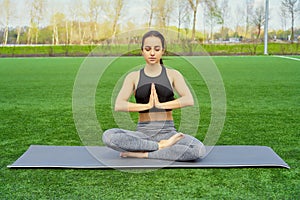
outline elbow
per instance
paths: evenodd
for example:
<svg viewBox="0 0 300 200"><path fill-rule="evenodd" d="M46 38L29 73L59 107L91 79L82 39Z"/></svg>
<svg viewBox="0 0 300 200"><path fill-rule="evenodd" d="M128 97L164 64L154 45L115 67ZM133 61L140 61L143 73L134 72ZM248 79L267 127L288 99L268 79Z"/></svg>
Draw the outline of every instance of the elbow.
<svg viewBox="0 0 300 200"><path fill-rule="evenodd" d="M114 107L114 111L128 111L128 104L125 102L116 102Z"/></svg>
<svg viewBox="0 0 300 200"><path fill-rule="evenodd" d="M123 111L122 107L118 106L115 106L114 109L114 111L119 112L119 111Z"/></svg>
<svg viewBox="0 0 300 200"><path fill-rule="evenodd" d="M119 112L117 111L122 111L124 108L124 102L122 100L118 99L116 99L114 106L114 111Z"/></svg>
<svg viewBox="0 0 300 200"><path fill-rule="evenodd" d="M188 98L186 102L186 106L194 106L194 100L191 96L190 98Z"/></svg>
<svg viewBox="0 0 300 200"><path fill-rule="evenodd" d="M115 106L114 108L114 112L115 110L116 112L120 111L120 108Z"/></svg>
<svg viewBox="0 0 300 200"><path fill-rule="evenodd" d="M188 102L188 106L194 106L194 100L192 98L192 100Z"/></svg>
<svg viewBox="0 0 300 200"><path fill-rule="evenodd" d="M192 105L194 105L194 99L191 97L184 97L179 101L180 103L180 107L194 106Z"/></svg>
<svg viewBox="0 0 300 200"><path fill-rule="evenodd" d="M119 104L115 104L114 109L114 111L119 112L117 111L122 111L122 108Z"/></svg>

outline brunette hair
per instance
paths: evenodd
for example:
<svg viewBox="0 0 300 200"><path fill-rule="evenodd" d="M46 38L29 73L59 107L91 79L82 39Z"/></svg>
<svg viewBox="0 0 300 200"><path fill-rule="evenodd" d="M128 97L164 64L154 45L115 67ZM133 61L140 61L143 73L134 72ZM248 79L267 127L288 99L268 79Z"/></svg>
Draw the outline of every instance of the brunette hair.
<svg viewBox="0 0 300 200"><path fill-rule="evenodd" d="M151 31L150 31L144 34L142 40L141 50L143 50L144 42L146 38L154 36L152 37L158 37L161 41L163 50L164 48L165 50L165 39L163 35L160 32L153 30ZM160 64L163 64L163 62L161 58L160 60Z"/></svg>

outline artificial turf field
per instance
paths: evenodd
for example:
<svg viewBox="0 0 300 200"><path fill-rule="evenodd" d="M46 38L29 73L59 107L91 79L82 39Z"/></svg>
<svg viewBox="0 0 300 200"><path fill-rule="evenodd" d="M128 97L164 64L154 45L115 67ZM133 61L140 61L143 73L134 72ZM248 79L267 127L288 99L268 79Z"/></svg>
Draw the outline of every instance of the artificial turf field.
<svg viewBox="0 0 300 200"><path fill-rule="evenodd" d="M219 145L261 145L270 147L288 163L291 169L277 168L182 169L164 169L133 172L114 170L35 169L9 169L5 167L13 162L32 144L55 145L83 145L75 128L72 110L72 91L77 72L85 58L0 58L0 127L1 141L0 199L300 199L300 128L299 124L300 116L300 56L293 56L296 60L271 56L254 56L252 57L212 57L219 70L225 85L227 105L226 119L222 133L217 143ZM112 115L111 95L116 83L124 74L143 61L141 57L124 57L116 60L107 70L100 80L95 99L98 120L104 130L117 126ZM184 59L176 57L165 57L165 65L178 69L195 91L201 112L200 125L196 136L202 141L210 121L210 100L208 91L204 82L191 67L185 66ZM179 122L180 111L174 111L175 122ZM131 114L132 120L136 120L137 115Z"/></svg>

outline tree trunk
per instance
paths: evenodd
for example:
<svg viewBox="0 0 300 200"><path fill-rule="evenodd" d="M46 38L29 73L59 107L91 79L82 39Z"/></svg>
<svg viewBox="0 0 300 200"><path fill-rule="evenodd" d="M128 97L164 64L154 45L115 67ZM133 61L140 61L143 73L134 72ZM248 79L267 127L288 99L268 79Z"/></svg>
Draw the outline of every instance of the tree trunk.
<svg viewBox="0 0 300 200"><path fill-rule="evenodd" d="M69 30L68 26L68 22L67 19L65 23L66 33L66 39L65 44L69 44L69 32L68 28Z"/></svg>
<svg viewBox="0 0 300 200"><path fill-rule="evenodd" d="M178 22L177 35L177 40L180 41L180 33L181 23L181 19L179 19Z"/></svg>
<svg viewBox="0 0 300 200"><path fill-rule="evenodd" d="M59 43L59 41L58 28L56 24L55 29L55 42L56 40L55 44L58 45Z"/></svg>
<svg viewBox="0 0 300 200"><path fill-rule="evenodd" d="M78 32L79 30L79 36L81 46L83 44L82 35L81 24L79 20L78 25L78 30L79 28Z"/></svg>
<svg viewBox="0 0 300 200"><path fill-rule="evenodd" d="M18 25L17 32L16 44L20 44L20 39L21 27L19 26Z"/></svg>
<svg viewBox="0 0 300 200"><path fill-rule="evenodd" d="M52 35L52 45L55 45L55 26L53 24Z"/></svg>
<svg viewBox="0 0 300 200"><path fill-rule="evenodd" d="M192 34L192 38L191 38L194 42L195 38L195 32L196 32L195 28L196 24L197 10L198 5L200 1L198 0L196 0L195 5L194 2L191 0L189 0L190 5L193 11L193 21Z"/></svg>
<svg viewBox="0 0 300 200"><path fill-rule="evenodd" d="M258 28L257 39L261 38L260 37L261 29L261 25L259 24L257 28Z"/></svg>
<svg viewBox="0 0 300 200"><path fill-rule="evenodd" d="M114 17L113 24L113 30L112 39L112 43L114 43L115 38L117 31L117 25L119 18L121 14L121 12L123 5L123 0L117 0L117 3L115 9L116 12Z"/></svg>
<svg viewBox="0 0 300 200"><path fill-rule="evenodd" d="M69 44L73 44L73 21L71 21L70 27L70 31Z"/></svg>
<svg viewBox="0 0 300 200"><path fill-rule="evenodd" d="M94 27L93 34L94 32L93 37L93 42L95 42L97 37L98 37L97 30L97 22L94 22Z"/></svg>
<svg viewBox="0 0 300 200"><path fill-rule="evenodd" d="M153 9L152 8L151 8L149 20L148 25L149 29L152 25L153 11Z"/></svg>
<svg viewBox="0 0 300 200"><path fill-rule="evenodd" d="M31 44L31 35L32 29L31 26L28 30L27 37L27 45Z"/></svg>
<svg viewBox="0 0 300 200"><path fill-rule="evenodd" d="M38 28L37 28L35 36L35 44L38 44L38 40L39 32Z"/></svg>
<svg viewBox="0 0 300 200"><path fill-rule="evenodd" d="M4 31L3 40L3 45L7 45L8 37L8 26L6 26Z"/></svg>
<svg viewBox="0 0 300 200"><path fill-rule="evenodd" d="M197 12L196 8L193 12L193 21L192 34L192 38L193 42L195 39L195 35L196 29L195 31L196 19Z"/></svg>
<svg viewBox="0 0 300 200"><path fill-rule="evenodd" d="M294 13L292 10L291 15L292 20L291 33L291 43L295 42L294 41Z"/></svg>

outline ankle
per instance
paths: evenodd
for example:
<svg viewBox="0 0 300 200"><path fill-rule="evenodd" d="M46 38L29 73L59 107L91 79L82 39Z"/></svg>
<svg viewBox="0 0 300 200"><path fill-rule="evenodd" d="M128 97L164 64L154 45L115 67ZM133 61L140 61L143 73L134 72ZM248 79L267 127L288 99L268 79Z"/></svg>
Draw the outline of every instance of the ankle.
<svg viewBox="0 0 300 200"><path fill-rule="evenodd" d="M166 147L161 143L163 142L158 142L158 150L160 150L164 148Z"/></svg>

